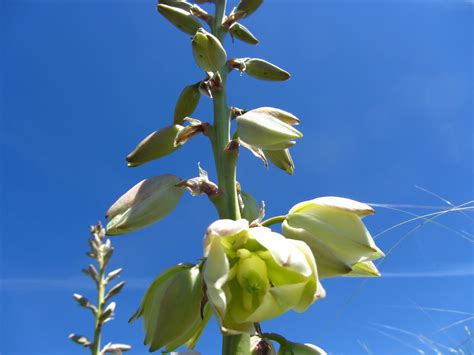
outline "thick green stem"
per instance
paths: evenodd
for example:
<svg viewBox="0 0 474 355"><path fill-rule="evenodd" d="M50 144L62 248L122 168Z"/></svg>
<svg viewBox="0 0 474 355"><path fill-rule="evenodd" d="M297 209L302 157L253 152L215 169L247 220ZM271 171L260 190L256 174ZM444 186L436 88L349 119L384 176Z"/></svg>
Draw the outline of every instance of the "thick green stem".
<svg viewBox="0 0 474 355"><path fill-rule="evenodd" d="M238 334L240 335L224 336L223 338L223 342L222 355L246 355L250 354L250 338L249 334Z"/></svg>
<svg viewBox="0 0 474 355"><path fill-rule="evenodd" d="M230 111L228 107L225 87L227 74L225 70L222 70L221 74L223 88L214 90L214 123L213 127L214 131L214 139L213 146L219 190L222 195L219 197L224 200L221 204L219 212L220 218L226 218L235 220L240 218L240 210L238 202L236 182L236 170L237 156L238 152L235 150L225 151L230 141Z"/></svg>
<svg viewBox="0 0 474 355"><path fill-rule="evenodd" d="M238 201L236 181L236 168L238 151L236 149L226 150L230 141L230 112L227 100L226 92L227 68L225 67L219 71L222 83L222 88L217 88L213 92L214 120L212 138L213 148L219 189L221 194L219 198L224 200L217 204L220 219L224 218L236 220L241 218ZM250 352L250 338L249 334L239 334L241 335L223 336L223 340L222 355L248 355ZM226 29L222 27L222 22L224 18L226 9L226 0L215 0L216 9L212 29L213 34L222 42L226 33Z"/></svg>
<svg viewBox="0 0 474 355"><path fill-rule="evenodd" d="M99 264L99 283L97 286L98 295L97 306L97 310L95 320L94 337L93 342L91 346L91 355L100 355L101 349L101 332L102 324L100 321L100 315L102 314L102 310L104 302L105 284L104 276L105 270L103 263L103 257L101 254L101 258L102 259L98 260Z"/></svg>

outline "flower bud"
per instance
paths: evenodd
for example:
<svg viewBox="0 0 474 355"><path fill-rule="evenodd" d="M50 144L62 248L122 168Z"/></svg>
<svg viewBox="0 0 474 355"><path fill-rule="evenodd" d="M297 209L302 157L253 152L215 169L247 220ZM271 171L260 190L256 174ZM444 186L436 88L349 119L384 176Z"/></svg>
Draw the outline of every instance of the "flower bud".
<svg viewBox="0 0 474 355"><path fill-rule="evenodd" d="M340 276L380 276L379 272L371 261L384 256L383 252L377 247L369 232L361 220L365 216L373 214L374 210L368 205L349 199L337 197L322 197L296 204L290 211L282 225L282 232L286 237L304 241L309 245L317 261L318 271L321 278Z"/></svg>
<svg viewBox="0 0 474 355"><path fill-rule="evenodd" d="M274 117L290 125L297 125L301 122L300 121L296 116L291 113L277 108L269 107L262 107L251 110L254 112L256 112L269 115Z"/></svg>
<svg viewBox="0 0 474 355"><path fill-rule="evenodd" d="M171 351L192 341L194 337L199 335L210 315L210 311L207 307L204 321L201 317L201 306L203 298L202 277L198 265L194 266L189 264L180 264L162 273L151 285L146 292L139 309L130 321L143 317L143 322L146 335L143 343L150 346L150 353L164 347L166 351Z"/></svg>
<svg viewBox="0 0 474 355"><path fill-rule="evenodd" d="M179 97L175 107L174 116L174 124L182 124L185 118L192 115L196 108L199 103L201 95L199 89L200 81L199 83L187 86L183 89Z"/></svg>
<svg viewBox="0 0 474 355"><path fill-rule="evenodd" d="M196 33L192 41L193 56L200 68L206 72L217 72L225 65L227 58L227 54L220 41L215 36L201 28Z"/></svg>
<svg viewBox="0 0 474 355"><path fill-rule="evenodd" d="M269 160L276 166L286 172L290 175L292 175L294 171L294 164L288 148L283 150L263 150L263 152L268 160Z"/></svg>
<svg viewBox="0 0 474 355"><path fill-rule="evenodd" d="M278 355L328 355L325 351L319 347L312 344L301 344L287 341L285 344L282 344L277 354Z"/></svg>
<svg viewBox="0 0 474 355"><path fill-rule="evenodd" d="M245 17L247 17L257 10L263 2L263 0L240 0L240 1L236 8L235 12L240 11L245 12Z"/></svg>
<svg viewBox="0 0 474 355"><path fill-rule="evenodd" d="M182 126L175 124L154 132L149 135L138 144L137 146L126 158L129 167L135 167L145 163L165 156L177 150L180 146L175 145L175 141L178 134L183 128Z"/></svg>
<svg viewBox="0 0 474 355"><path fill-rule="evenodd" d="M237 22L230 26L229 31L230 34L232 38L236 38L244 42L249 44L256 45L259 43L258 39L244 26Z"/></svg>
<svg viewBox="0 0 474 355"><path fill-rule="evenodd" d="M268 62L262 59L257 58L253 58L245 61L245 73L257 79L271 81L285 81L291 78L289 73L275 65Z"/></svg>
<svg viewBox="0 0 474 355"><path fill-rule="evenodd" d="M178 7L170 6L163 4L158 4L157 8L159 13L165 17L165 18L179 29L187 34L194 35L201 25L197 19L187 11L183 10L184 9Z"/></svg>
<svg viewBox="0 0 474 355"><path fill-rule="evenodd" d="M159 0L159 4L161 4L173 7L182 9L188 12L190 11L193 5L190 3L184 0Z"/></svg>
<svg viewBox="0 0 474 355"><path fill-rule="evenodd" d="M265 112L258 111L258 109L249 111L244 114L239 116L236 118L238 130L239 138L243 141L248 144L264 150L280 150L288 148L295 144L294 139L300 138L304 135L289 124L274 116Z"/></svg>
<svg viewBox="0 0 474 355"><path fill-rule="evenodd" d="M258 218L260 209L257 201L251 194L242 191L240 194L243 206L243 208L241 208L241 212L242 218L248 220L246 221L252 222Z"/></svg>
<svg viewBox="0 0 474 355"><path fill-rule="evenodd" d="M223 332L230 334L252 332L254 323L274 318L291 309L302 313L317 299L323 295L323 290L319 282L314 258L308 246L304 242L287 239L265 227L249 228L248 220L218 220L209 226L204 241L204 253L206 260L203 269L203 275L207 288L208 299L220 323Z"/></svg>
<svg viewBox="0 0 474 355"><path fill-rule="evenodd" d="M107 229L107 235L118 235L132 232L143 228L166 217L177 205L185 188L175 186L181 181L178 177L169 174L165 174L142 180L123 195L110 207L106 214L108 220Z"/></svg>

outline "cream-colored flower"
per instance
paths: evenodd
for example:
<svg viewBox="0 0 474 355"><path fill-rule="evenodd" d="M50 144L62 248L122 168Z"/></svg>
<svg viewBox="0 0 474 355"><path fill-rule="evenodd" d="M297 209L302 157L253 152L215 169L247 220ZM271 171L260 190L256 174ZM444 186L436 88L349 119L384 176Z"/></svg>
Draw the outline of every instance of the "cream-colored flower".
<svg viewBox="0 0 474 355"><path fill-rule="evenodd" d="M299 203L291 209L282 225L282 232L286 237L303 241L309 245L317 262L319 276L322 278L342 275L347 276L381 276L372 261L384 256L383 252L379 249L362 221L362 218L375 212L370 206L353 200L337 197L322 197Z"/></svg>
<svg viewBox="0 0 474 355"><path fill-rule="evenodd" d="M222 330L227 333L252 332L254 323L274 318L291 309L302 313L317 299L324 296L324 290L319 283L315 261L310 249L304 242L288 239L264 227L249 228L248 220L219 220L210 225L204 238L204 255L206 259L203 270L203 274L209 301L221 325Z"/></svg>

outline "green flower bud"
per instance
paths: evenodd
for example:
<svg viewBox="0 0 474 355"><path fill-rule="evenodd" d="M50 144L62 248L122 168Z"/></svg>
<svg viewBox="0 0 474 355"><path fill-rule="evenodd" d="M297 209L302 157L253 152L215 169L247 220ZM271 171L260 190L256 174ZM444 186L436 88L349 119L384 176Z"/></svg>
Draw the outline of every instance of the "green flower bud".
<svg viewBox="0 0 474 355"><path fill-rule="evenodd" d="M276 166L291 175L293 174L294 170L294 164L288 148L283 150L263 150L263 152L268 160L269 160Z"/></svg>
<svg viewBox="0 0 474 355"><path fill-rule="evenodd" d="M262 59L253 58L245 61L245 73L257 79L263 80L274 81L285 81L291 78L289 73L275 65L268 62Z"/></svg>
<svg viewBox="0 0 474 355"><path fill-rule="evenodd" d="M244 42L249 44L256 45L259 43L258 39L244 26L239 23L235 23L229 27L229 32L232 37L232 38L236 38Z"/></svg>
<svg viewBox="0 0 474 355"><path fill-rule="evenodd" d="M190 11L193 5L192 4L187 2L188 1L180 0L159 0L159 4L163 4L169 6L182 9L188 12Z"/></svg>
<svg viewBox="0 0 474 355"><path fill-rule="evenodd" d="M186 11L181 8L166 5L162 4L158 4L157 8L159 13L165 17L165 18L179 29L187 34L194 35L201 25L197 19L187 11Z"/></svg>
<svg viewBox="0 0 474 355"><path fill-rule="evenodd" d="M251 194L242 191L240 194L242 201L243 207L241 211L242 218L247 220L247 221L251 222L257 219L259 215L259 211L260 209L257 201Z"/></svg>
<svg viewBox="0 0 474 355"><path fill-rule="evenodd" d="M193 56L197 64L206 72L217 72L225 65L227 58L227 54L220 41L215 36L201 28L196 33L192 41Z"/></svg>
<svg viewBox="0 0 474 355"><path fill-rule="evenodd" d="M166 217L177 205L185 188L175 186L181 181L178 177L169 174L165 174L142 180L123 195L110 207L106 214L108 220L107 229L107 235L118 235L132 232L143 228Z"/></svg>
<svg viewBox="0 0 474 355"><path fill-rule="evenodd" d="M220 323L222 331L229 334L252 332L254 323L274 318L291 309L302 313L317 299L324 296L324 291L318 280L318 276L314 258L308 246L304 242L287 239L265 227L249 228L249 222L243 219L238 221L228 220L218 220L209 226L204 241L204 253L206 260L203 269L203 275L207 288L208 299Z"/></svg>
<svg viewBox="0 0 474 355"><path fill-rule="evenodd" d="M140 307L131 320L132 322L142 316L146 335L144 341L145 345L149 345L151 353L163 347L165 351L171 351L185 344L189 344L195 336L200 334L210 316L210 310L206 307L204 321L201 317L201 306L204 295L201 272L198 265L180 264L162 273L151 285L146 292Z"/></svg>
<svg viewBox="0 0 474 355"><path fill-rule="evenodd" d="M328 355L325 351L319 347L312 344L301 344L287 341L285 344L282 344L277 354L278 355Z"/></svg>
<svg viewBox="0 0 474 355"><path fill-rule="evenodd" d="M149 135L137 145L137 146L126 158L129 167L135 167L145 163L165 156L177 150L180 146L174 145L179 132L184 128L182 126L175 124L154 132Z"/></svg>
<svg viewBox="0 0 474 355"><path fill-rule="evenodd" d="M235 12L240 11L242 11L246 13L245 17L247 17L256 11L260 6L263 2L263 0L240 0L240 1L236 8Z"/></svg>
<svg viewBox="0 0 474 355"><path fill-rule="evenodd" d="M236 118L238 130L239 138L246 143L255 147L265 150L280 150L288 148L295 144L294 139L300 138L304 135L289 124L276 117L265 112L259 111L258 109L249 111L242 115L241 115Z"/></svg>
<svg viewBox="0 0 474 355"><path fill-rule="evenodd" d="M174 118L174 124L181 124L184 122L184 118L191 116L194 112L196 108L199 103L201 95L199 89L200 82L195 84L187 86L183 89L179 97L175 107Z"/></svg>
<svg viewBox="0 0 474 355"><path fill-rule="evenodd" d="M379 272L371 261L384 256L383 252L378 248L362 221L363 217L374 213L373 209L368 205L349 199L337 197L322 197L296 204L289 212L286 219L282 225L282 232L286 237L303 241L309 245L317 261L318 271L321 278L340 276L380 276Z"/></svg>

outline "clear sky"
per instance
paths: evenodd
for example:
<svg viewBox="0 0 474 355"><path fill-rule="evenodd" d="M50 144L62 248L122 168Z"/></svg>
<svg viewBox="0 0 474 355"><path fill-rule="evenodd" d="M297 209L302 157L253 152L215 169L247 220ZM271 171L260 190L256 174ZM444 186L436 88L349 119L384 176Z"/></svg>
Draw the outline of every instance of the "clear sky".
<svg viewBox="0 0 474 355"><path fill-rule="evenodd" d="M171 172L183 178L197 176L197 161L215 177L209 144L204 137L194 139L173 155L138 168L127 169L124 158L146 134L171 123L176 98L184 86L202 79L201 71L193 61L189 36L177 31L156 12L154 1L120 0L2 0L0 7L1 38L0 219L0 354L80 354L85 352L66 338L70 331L90 335L92 318L72 300L72 292L93 296L89 281L79 270L90 262L86 255L89 226L101 218L112 202L142 178ZM471 0L267 0L260 10L244 22L262 42L257 46L226 42L229 56L262 57L292 72L292 79L284 83L261 82L235 73L229 78L229 104L244 108L276 106L299 115L304 138L292 150L297 170L292 178L273 167L267 170L247 152L242 152L238 172L242 187L267 203L267 216L283 214L295 203L320 196L335 195L372 203L450 208L437 194L457 205L473 200L473 139L474 9ZM265 331L279 332L295 341L315 343L334 354L408 354L434 351L414 335L425 335L443 352L464 342L466 352L474 348L463 326L473 327L472 320L443 329L474 314L473 212L445 214L431 223L413 222L383 234L376 241L385 252L402 240L379 267L385 277L377 279L331 279L324 282L328 298L313 305L305 314L290 313L262 325ZM206 227L217 216L205 197L186 197L167 219L141 232L113 238L116 251L112 264L124 268L125 291L118 297L117 319L106 325L104 339L133 345L133 354L146 354L140 323L130 326L126 322L137 307L148 283L161 271L179 262L194 261L202 255L202 237ZM428 214L439 209L404 207L402 212L380 207L366 222L373 235L412 217L407 213ZM213 320L197 348L205 354L219 354L220 338ZM205 121L211 118L211 101L203 99L195 117Z"/></svg>

